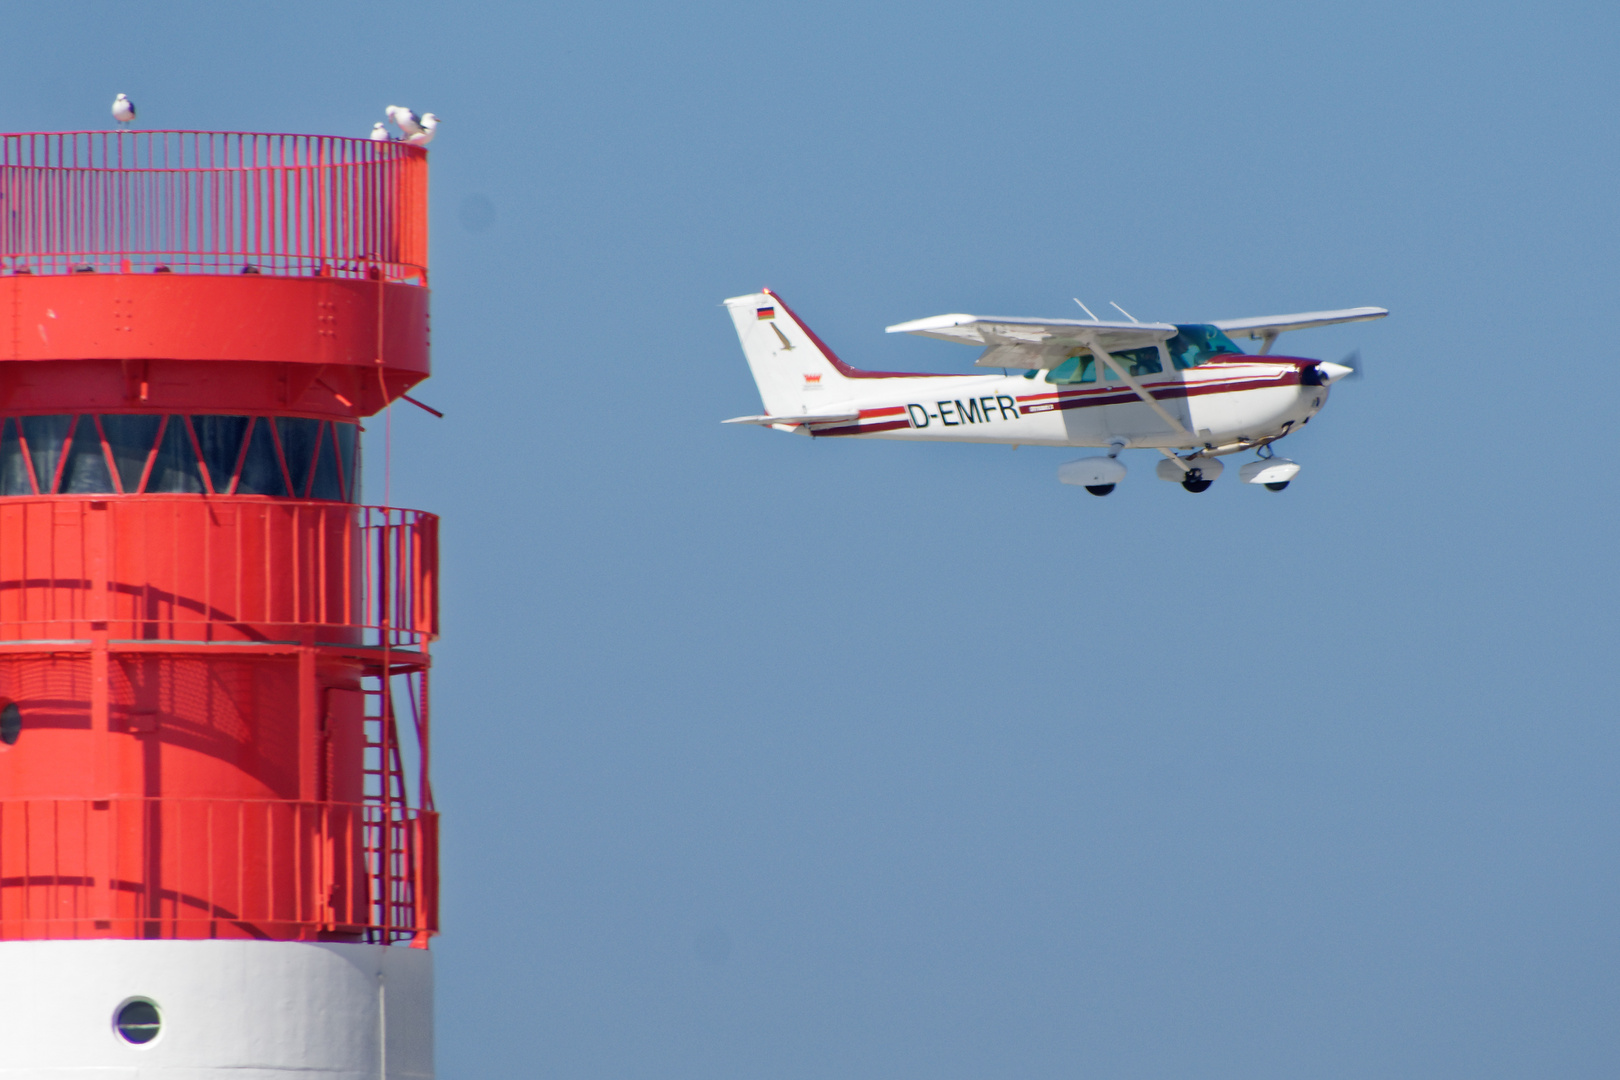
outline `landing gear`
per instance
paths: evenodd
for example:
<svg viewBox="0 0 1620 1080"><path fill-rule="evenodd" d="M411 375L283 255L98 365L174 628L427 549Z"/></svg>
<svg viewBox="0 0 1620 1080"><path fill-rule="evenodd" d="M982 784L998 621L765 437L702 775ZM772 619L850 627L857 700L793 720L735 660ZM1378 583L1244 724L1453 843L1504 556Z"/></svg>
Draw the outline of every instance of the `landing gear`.
<svg viewBox="0 0 1620 1080"><path fill-rule="evenodd" d="M1126 475L1126 467L1116 459L1125 445L1122 439L1110 443L1110 453L1105 457L1091 457L1081 459L1061 465L1058 471L1059 482L1083 487L1094 496L1107 496Z"/></svg>
<svg viewBox="0 0 1620 1080"><path fill-rule="evenodd" d="M1248 484L1258 484L1273 492L1284 490L1299 471L1300 466L1291 460L1273 455L1268 445L1260 451L1260 460L1248 463L1242 466L1239 474L1242 481Z"/></svg>
<svg viewBox="0 0 1620 1080"><path fill-rule="evenodd" d="M1186 491L1198 493L1208 490L1225 469L1219 459L1196 454L1188 457L1177 457L1168 455L1157 464L1156 473L1162 480L1179 483Z"/></svg>

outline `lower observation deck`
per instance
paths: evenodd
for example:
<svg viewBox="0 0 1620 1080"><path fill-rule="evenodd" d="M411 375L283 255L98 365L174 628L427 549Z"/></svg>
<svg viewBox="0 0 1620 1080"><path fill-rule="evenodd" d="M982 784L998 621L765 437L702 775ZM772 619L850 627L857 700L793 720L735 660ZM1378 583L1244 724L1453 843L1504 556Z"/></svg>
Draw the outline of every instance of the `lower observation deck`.
<svg viewBox="0 0 1620 1080"><path fill-rule="evenodd" d="M179 650L200 645L281 651L287 646L327 646L367 652L404 650L425 660L425 647L437 634L437 517L416 511L325 502L243 497L142 495L104 498L61 496L0 499L0 651L12 653L117 643L119 648Z"/></svg>

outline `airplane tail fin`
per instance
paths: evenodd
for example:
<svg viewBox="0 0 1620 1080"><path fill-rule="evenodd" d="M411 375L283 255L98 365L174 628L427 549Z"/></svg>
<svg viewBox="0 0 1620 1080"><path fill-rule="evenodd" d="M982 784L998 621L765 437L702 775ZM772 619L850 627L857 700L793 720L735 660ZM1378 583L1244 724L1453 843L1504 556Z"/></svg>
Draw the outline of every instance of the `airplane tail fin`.
<svg viewBox="0 0 1620 1080"><path fill-rule="evenodd" d="M854 388L849 385L848 368L773 294L767 291L725 300L767 414L788 416L821 413L829 406L852 398Z"/></svg>

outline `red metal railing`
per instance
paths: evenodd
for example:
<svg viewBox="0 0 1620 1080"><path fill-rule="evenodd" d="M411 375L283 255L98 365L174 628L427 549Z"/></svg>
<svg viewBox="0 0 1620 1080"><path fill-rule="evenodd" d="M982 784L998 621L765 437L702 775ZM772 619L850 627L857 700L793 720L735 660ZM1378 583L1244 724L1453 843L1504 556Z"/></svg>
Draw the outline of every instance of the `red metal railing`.
<svg viewBox="0 0 1620 1080"><path fill-rule="evenodd" d="M320 643L419 649L438 635L438 517L421 511L266 498L153 495L112 497L19 497L0 500L0 534L12 540L0 549L0 643L87 638L96 622L115 640L296 641L309 629Z"/></svg>
<svg viewBox="0 0 1620 1080"><path fill-rule="evenodd" d="M17 273L123 272L258 273L291 276L382 277L425 284L427 261L427 152L409 144L324 136L170 131L111 131L0 135L0 264Z"/></svg>
<svg viewBox="0 0 1620 1080"><path fill-rule="evenodd" d="M206 799L112 798L108 799L0 800L0 939L98 937L341 939L390 942L438 932L437 814L430 810L362 804Z"/></svg>

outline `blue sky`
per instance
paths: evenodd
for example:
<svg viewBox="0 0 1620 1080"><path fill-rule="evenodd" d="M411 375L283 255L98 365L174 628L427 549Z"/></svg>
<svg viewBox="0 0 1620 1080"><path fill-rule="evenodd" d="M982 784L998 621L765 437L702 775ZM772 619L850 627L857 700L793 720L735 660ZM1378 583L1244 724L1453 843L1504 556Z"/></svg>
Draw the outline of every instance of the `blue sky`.
<svg viewBox="0 0 1620 1080"><path fill-rule="evenodd" d="M1614 354L1617 15L1608 5L1374 3L480 5L59 5L11 12L0 94L13 130L103 127L112 93L128 91L151 126L364 134L392 101L444 118L433 152L434 377L420 392L446 419L407 409L394 418L393 501L445 515L445 633L435 667L436 781L445 820L445 935L439 939L439 1075L581 1077L1611 1077L1620 1066L1616 813ZM720 299L771 285L848 362L884 369L968 370L972 350L881 333L883 325L948 311L1070 315L1070 297L1182 322L1377 303L1389 320L1285 337L1286 350L1333 360L1360 347L1371 371L1284 448L1305 470L1280 496L1224 480L1199 497L1153 479L1146 455L1108 500L1056 483L1063 451L811 440L717 424L759 405ZM368 483L381 499L379 422L371 424Z"/></svg>

